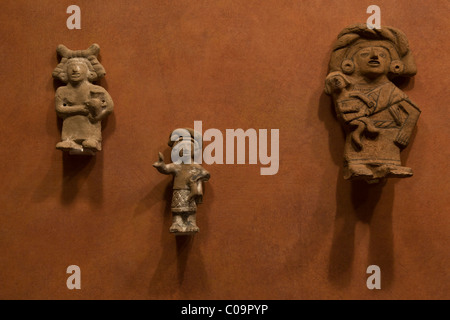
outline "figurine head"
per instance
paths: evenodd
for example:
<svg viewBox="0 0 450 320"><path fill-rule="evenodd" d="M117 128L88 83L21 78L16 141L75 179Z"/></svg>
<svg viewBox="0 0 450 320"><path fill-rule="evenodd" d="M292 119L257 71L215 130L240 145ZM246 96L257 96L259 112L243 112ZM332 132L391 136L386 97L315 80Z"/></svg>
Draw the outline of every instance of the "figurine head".
<svg viewBox="0 0 450 320"><path fill-rule="evenodd" d="M87 80L91 82L97 77L96 73L91 64L87 59L79 58L73 58L68 60L68 61L65 65L65 75L67 78L68 82L73 83L78 83Z"/></svg>
<svg viewBox="0 0 450 320"><path fill-rule="evenodd" d="M88 49L75 51L69 49L63 45L59 45L56 52L62 57L60 62L53 72L53 77L58 79L65 83L69 82L77 82L85 80L92 82L104 76L106 73L103 67L97 59L100 47L96 44L92 44Z"/></svg>
<svg viewBox="0 0 450 320"><path fill-rule="evenodd" d="M189 164L195 162L195 159L200 156L201 158L202 146L202 138L200 134L192 129L188 128L178 128L173 131L170 136L168 144L172 149L171 157L173 163L185 163Z"/></svg>
<svg viewBox="0 0 450 320"><path fill-rule="evenodd" d="M390 78L397 76L413 76L416 72L416 68L408 43L406 36L400 30L390 27L383 27L380 29L369 29L365 23L346 27L338 36L338 38L334 45L330 61L330 72L340 71L348 75L353 75L365 77L376 77L382 75L386 75Z"/></svg>

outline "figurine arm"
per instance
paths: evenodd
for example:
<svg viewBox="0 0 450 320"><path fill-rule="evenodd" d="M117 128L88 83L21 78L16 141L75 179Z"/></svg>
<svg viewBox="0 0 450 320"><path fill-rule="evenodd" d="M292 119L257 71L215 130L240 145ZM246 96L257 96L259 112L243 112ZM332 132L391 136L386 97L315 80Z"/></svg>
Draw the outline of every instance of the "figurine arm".
<svg viewBox="0 0 450 320"><path fill-rule="evenodd" d="M421 112L410 100L405 100L400 103L401 107L405 110L408 115L401 128L396 138L395 142L402 147L406 147L412 134Z"/></svg>
<svg viewBox="0 0 450 320"><path fill-rule="evenodd" d="M189 200L193 199L198 203L202 203L203 195L203 184L202 186L203 181L208 181L210 178L210 173L206 170L200 167L200 170L190 178L190 189Z"/></svg>
<svg viewBox="0 0 450 320"><path fill-rule="evenodd" d="M153 164L153 168L154 166L160 173L167 174L174 174L176 173L176 169L174 165L172 164L165 164L164 159L164 157L160 151L159 153L159 157L158 161Z"/></svg>
<svg viewBox="0 0 450 320"><path fill-rule="evenodd" d="M58 116L64 119L65 118L72 115L87 115L89 114L89 110L87 109L86 105L71 105L61 96L60 92L57 91L55 97L55 106L56 112Z"/></svg>
<svg viewBox="0 0 450 320"><path fill-rule="evenodd" d="M199 178L199 180L204 181L208 181L210 178L210 173L206 170L204 169L202 170L202 174Z"/></svg>
<svg viewBox="0 0 450 320"><path fill-rule="evenodd" d="M369 108L371 108L375 107L376 103L368 98L366 95L356 91L353 91L349 93L349 96L352 97L357 98L364 102ZM368 115L368 111L367 114L365 115Z"/></svg>

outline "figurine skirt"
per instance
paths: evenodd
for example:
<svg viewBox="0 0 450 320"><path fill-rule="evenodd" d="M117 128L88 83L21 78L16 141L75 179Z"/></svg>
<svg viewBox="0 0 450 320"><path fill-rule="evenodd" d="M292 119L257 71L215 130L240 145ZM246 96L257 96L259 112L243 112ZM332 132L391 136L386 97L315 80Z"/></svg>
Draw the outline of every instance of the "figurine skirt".
<svg viewBox="0 0 450 320"><path fill-rule="evenodd" d="M177 189L173 190L173 194L171 206L172 212L196 212L197 208L196 203L193 199L189 200L190 190L182 189L181 190Z"/></svg>
<svg viewBox="0 0 450 320"><path fill-rule="evenodd" d="M374 139L362 137L361 141L362 145L362 150L355 150L354 146L352 142L351 135L347 135L345 145L344 157L347 164L360 164L383 165L394 165L401 166L400 149L394 142L400 130L397 128L391 128L387 129L379 128L381 133Z"/></svg>
<svg viewBox="0 0 450 320"><path fill-rule="evenodd" d="M94 139L101 142L101 122L91 123L87 116L80 115L76 115L64 119L62 128L62 132L61 136L62 140L79 140Z"/></svg>

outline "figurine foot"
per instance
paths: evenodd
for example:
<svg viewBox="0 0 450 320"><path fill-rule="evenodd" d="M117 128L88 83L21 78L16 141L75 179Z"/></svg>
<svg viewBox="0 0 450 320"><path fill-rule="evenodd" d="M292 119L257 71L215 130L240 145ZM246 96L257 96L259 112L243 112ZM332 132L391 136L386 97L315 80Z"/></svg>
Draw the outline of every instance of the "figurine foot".
<svg viewBox="0 0 450 320"><path fill-rule="evenodd" d="M65 151L77 150L82 151L83 149L83 147L72 140L65 140L56 144L56 148Z"/></svg>
<svg viewBox="0 0 450 320"><path fill-rule="evenodd" d="M367 165L359 164L349 164L347 168L345 169L344 178L347 179L362 179L369 178L373 177L373 171L366 166Z"/></svg>
<svg viewBox="0 0 450 320"><path fill-rule="evenodd" d="M186 228L185 227L177 223L173 223L169 230L171 233L175 233L184 232L182 231Z"/></svg>
<svg viewBox="0 0 450 320"><path fill-rule="evenodd" d="M87 139L82 142L82 146L86 148L93 149L99 151L101 151L101 143L99 141L92 139Z"/></svg>
<svg viewBox="0 0 450 320"><path fill-rule="evenodd" d="M181 225L177 223L173 223L169 230L171 234L172 233L173 233L177 235L187 235L196 233L200 230L199 229L197 226L187 225Z"/></svg>
<svg viewBox="0 0 450 320"><path fill-rule="evenodd" d="M186 232L192 233L196 233L199 232L199 227L195 225L189 224L186 229Z"/></svg>
<svg viewBox="0 0 450 320"><path fill-rule="evenodd" d="M393 177L398 177L400 178L409 177L413 175L413 172L411 168L402 166L386 166L388 167L384 170L388 171L389 175Z"/></svg>
<svg viewBox="0 0 450 320"><path fill-rule="evenodd" d="M409 177L413 175L412 169L411 168L395 165L377 165L355 164L349 164L344 173L344 178L354 180L361 179L365 180L370 184L379 182L383 179L389 177L393 177L402 178Z"/></svg>

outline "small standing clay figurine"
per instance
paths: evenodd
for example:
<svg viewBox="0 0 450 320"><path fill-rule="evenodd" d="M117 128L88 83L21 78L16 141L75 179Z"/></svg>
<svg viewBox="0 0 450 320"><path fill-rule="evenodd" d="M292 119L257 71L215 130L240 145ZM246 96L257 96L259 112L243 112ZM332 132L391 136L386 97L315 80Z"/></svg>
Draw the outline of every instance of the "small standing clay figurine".
<svg viewBox="0 0 450 320"><path fill-rule="evenodd" d="M109 115L113 110L113 102L107 91L102 87L91 83L105 75L105 71L103 67L97 59L100 47L96 44L93 44L86 50L73 51L62 45L57 46L57 53L62 57L60 62L53 72L53 77L59 79L68 85L57 88L55 96L55 102L56 112L59 117L63 119L61 139L61 142L57 143L56 148L64 151L68 151L70 154L93 155L102 148L101 121Z"/></svg>
<svg viewBox="0 0 450 320"><path fill-rule="evenodd" d="M159 152L159 160L152 165L160 172L167 175L171 173L174 177L173 184L173 193L171 207L173 218L173 222L169 232L179 235L186 235L193 234L199 231L196 221L197 204L202 203L203 191L203 181L208 181L211 175L200 165L194 161L198 152L201 152L202 138L200 134L192 129L186 128L187 129L180 128L173 131L169 139L168 145L172 148L172 159L173 163L165 164L163 155Z"/></svg>
<svg viewBox="0 0 450 320"><path fill-rule="evenodd" d="M409 177L413 175L412 169L401 165L400 151L407 146L420 114L418 107L398 88L390 81L396 76L410 77L416 74L416 68L405 34L399 30L391 27L383 27L379 29L369 29L365 23L346 27L339 35L334 45L329 67L330 71L325 81L325 92L332 96L337 116L341 121L346 132L346 138L344 154L344 179L362 179L370 183L375 183L385 178L392 177Z"/></svg>

